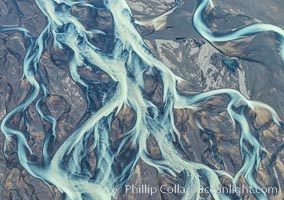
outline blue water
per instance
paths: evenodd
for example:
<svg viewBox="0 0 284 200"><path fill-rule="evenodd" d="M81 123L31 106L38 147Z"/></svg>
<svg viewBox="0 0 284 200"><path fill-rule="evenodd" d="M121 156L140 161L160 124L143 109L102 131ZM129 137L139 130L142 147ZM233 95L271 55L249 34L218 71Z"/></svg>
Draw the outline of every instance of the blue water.
<svg viewBox="0 0 284 200"><path fill-rule="evenodd" d="M160 174L166 174L176 177L179 173L184 172L184 185L187 189L182 199L200 199L198 189L202 183L201 179L206 181L210 187L217 189L211 192L212 198L222 200L231 198L216 191L221 187L220 177L225 176L235 184L239 181L240 176L244 176L248 185L253 188L260 187L255 178L255 174L261 160L260 150L265 150L251 131L248 120L244 113L245 108L253 109L263 108L269 112L274 122L280 126L280 120L276 112L269 106L263 103L246 99L240 92L232 89L221 89L186 96L177 89L177 85L183 82L182 78L176 75L152 54L135 27L135 23L130 8L125 0L106 0L101 8L84 1L58 0L35 0L38 6L47 19L47 24L38 37L32 37L27 29L18 27L4 28L0 31L18 31L23 33L28 43L28 47L23 66L23 77L28 81L32 88L25 100L7 114L1 123L1 130L6 136L6 146L14 136L17 140L17 152L20 163L29 174L49 184L54 185L71 200L90 199L102 200L115 199L118 191L129 181L139 160L155 168ZM180 134L175 125L174 109L188 109L197 110L210 99L219 95L225 95L231 98L226 108L234 127L239 127L240 133L240 149L243 163L236 176L231 176L225 171L212 169L204 164L185 159L176 148L175 142L179 142L184 149L180 139ZM69 137L63 142L52 156L47 149L52 148L58 135L56 131L57 120L52 116L46 114L42 111L41 104L49 93L41 75L40 60L46 47L47 38L53 38L53 48L69 48L73 53L68 66L68 70L72 78L85 92L85 98L89 101L87 106L91 114L75 131L68 133ZM52 130L45 133L45 139L42 151L43 160L40 164L29 160L32 150L24 133L8 126L9 120L18 113L24 112L34 102L42 121L52 124ZM279 54L284 60L283 39L284 31L280 28L270 24L253 24L222 35L217 34L210 30L203 20L203 13L212 7L214 3L208 0L201 0L198 5L193 16L193 24L200 35L210 42L224 42L238 39L262 32L270 31L274 32L280 36ZM114 27L114 45L111 51L105 51L91 43L88 39L92 34L105 35L102 30L87 30L79 20L71 14L71 9L74 5L106 10L112 14ZM94 109L89 96L92 92L92 82L82 79L77 68L83 66L96 67L104 72L116 83L111 93L104 98L100 108ZM128 132L124 133L117 149L111 148L110 137L111 121L125 106L130 107L135 113L136 117L133 126ZM143 74L154 75L155 70L159 72L163 87L163 104L160 108L144 96L145 85ZM118 156L123 150L129 141L135 150L131 155L123 169L118 173L116 169ZM153 159L147 149L147 138L151 135L156 140L163 159ZM96 167L95 176L83 163L90 151L96 151ZM257 199L268 199L263 191L256 194ZM86 145L86 139L92 135L94 139L92 145ZM159 17L165 16L173 12L180 4L176 1L176 7ZM196 191L192 193L191 187L196 187ZM138 25L144 23L136 21ZM202 126L196 122L201 130Z"/></svg>

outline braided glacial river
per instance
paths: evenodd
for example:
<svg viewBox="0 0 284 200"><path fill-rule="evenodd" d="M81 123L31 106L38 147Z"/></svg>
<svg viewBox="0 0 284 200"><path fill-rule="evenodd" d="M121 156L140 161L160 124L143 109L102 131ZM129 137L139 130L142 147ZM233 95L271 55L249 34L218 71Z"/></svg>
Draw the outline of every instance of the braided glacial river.
<svg viewBox="0 0 284 200"><path fill-rule="evenodd" d="M170 177L178 181L183 190L180 198L184 200L204 198L199 189L207 186L211 189L206 198L220 200L241 198L242 194L234 194L218 192L226 183L236 187L242 183L254 191L252 196L258 200L270 199L262 184L256 177L262 161L269 153L261 143L257 132L252 126L252 114L260 110L266 113L272 124L280 130L282 122L276 111L265 103L249 99L236 89L224 88L198 92L187 90L188 81L175 73L154 55L138 30L137 26L143 27L147 23L135 19L126 0L108 0L98 3L87 1L57 0L34 0L46 19L46 24L38 36L32 35L28 29L19 26L1 27L0 33L19 32L25 39L26 50L22 67L22 79L27 81L30 90L18 105L8 111L1 123L1 130L5 136L4 152L8 152L11 141L16 144L15 150L20 164L30 175L50 186L54 186L63 194L65 199L75 200L86 199L107 200L116 199L128 190L129 183L137 171L137 165L141 162L157 171L160 176ZM51 95L48 75L43 66L42 59L50 49L67 50L71 53L65 68L72 80L82 90L81 97L86 103L86 112L76 127L62 136L58 131L58 119L44 106ZM270 32L276 34L278 58L284 61L284 31L276 25L261 23L251 23L225 33L218 33L203 20L214 6L214 1L202 0L197 2L192 18L192 23L196 31L207 41L213 45L245 39L266 32ZM238 136L238 143L229 144L238 147L241 165L235 172L228 171L225 159L214 149L221 138L216 139L214 132L210 132L199 115L195 114L201 111L218 113L221 108L228 118L234 135ZM189 156L186 137L183 130L177 126L180 112L187 112L192 116L187 119L194 128L186 130L193 136L201 133L208 136L208 143L212 145L211 152L219 163L219 169L203 162L196 161ZM86 8L93 11L110 13L113 25L111 33L97 28L87 28L79 17L73 14L73 7ZM35 111L44 125L43 137L36 150L30 142L32 121L27 113L31 106L35 106ZM151 21L157 30L167 16L177 11L183 2L176 1L174 7ZM153 101L150 95L154 83L160 86L160 101ZM91 73L98 71L105 77L92 80L81 73L82 69ZM123 125L114 125L114 120L118 118L128 127L119 132L114 132L114 127ZM149 139L154 142L158 155L153 155ZM17 116L21 125L14 126L9 122ZM121 199L132 199L126 195ZM108 48L103 47L99 43L104 43ZM111 34L111 43L107 38ZM279 192L277 198L283 198ZM96 43L94 38L100 38ZM278 181L278 187L282 183Z"/></svg>

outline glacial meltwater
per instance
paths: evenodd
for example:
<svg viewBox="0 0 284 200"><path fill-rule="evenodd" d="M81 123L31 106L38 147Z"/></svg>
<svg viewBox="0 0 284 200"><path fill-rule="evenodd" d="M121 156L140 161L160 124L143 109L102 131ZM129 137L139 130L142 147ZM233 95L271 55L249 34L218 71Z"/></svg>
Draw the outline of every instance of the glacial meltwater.
<svg viewBox="0 0 284 200"><path fill-rule="evenodd" d="M284 51L284 24L280 24L284 7L282 1L255 1L185 0L168 1L158 0L143 1L125 0L2 0L0 4L0 58L1 62L0 75L1 164L0 169L1 199L28 200L32 199L101 200L134 200L138 199L169 200L213 199L218 200L235 199L284 200L284 147L283 143ZM267 5L252 7L256 4ZM265 11L271 7L272 12Z"/></svg>

